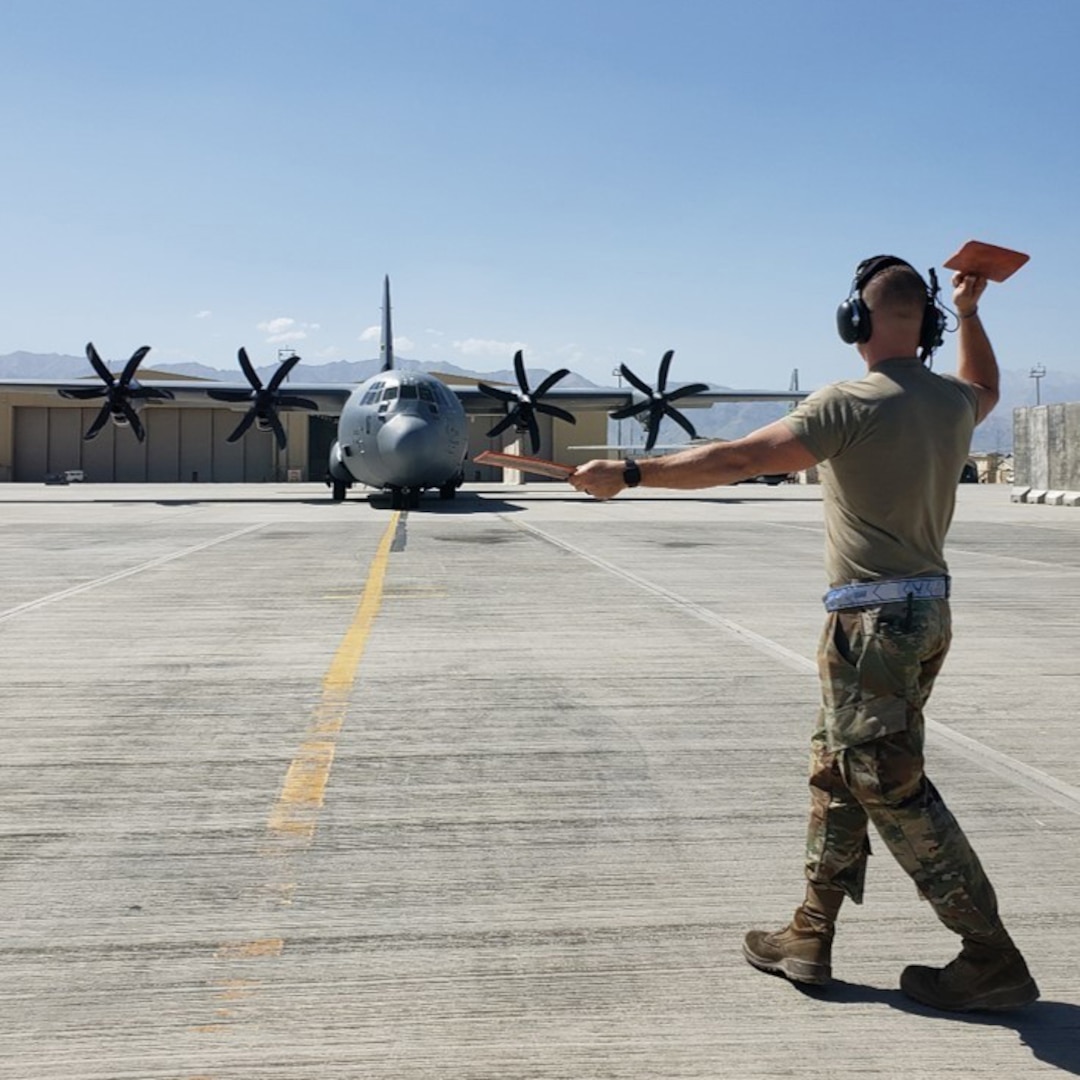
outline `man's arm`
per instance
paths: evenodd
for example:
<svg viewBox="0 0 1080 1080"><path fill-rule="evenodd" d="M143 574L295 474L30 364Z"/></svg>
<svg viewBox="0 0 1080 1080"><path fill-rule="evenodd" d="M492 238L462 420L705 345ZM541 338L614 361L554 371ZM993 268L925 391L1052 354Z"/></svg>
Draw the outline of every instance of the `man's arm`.
<svg viewBox="0 0 1080 1080"><path fill-rule="evenodd" d="M954 289L953 300L959 319L957 374L960 379L972 386L977 395L976 423L980 422L992 411L999 399L999 373L995 355L978 313L978 302L987 284L986 278L976 275L957 273L952 277Z"/></svg>
<svg viewBox="0 0 1080 1080"><path fill-rule="evenodd" d="M639 459L641 486L688 490L729 484L761 474L796 472L817 464L817 459L798 439L784 421L780 420L759 429L741 439L705 444L660 457ZM599 499L609 499L624 489L622 460L593 460L579 467L568 479L574 487Z"/></svg>

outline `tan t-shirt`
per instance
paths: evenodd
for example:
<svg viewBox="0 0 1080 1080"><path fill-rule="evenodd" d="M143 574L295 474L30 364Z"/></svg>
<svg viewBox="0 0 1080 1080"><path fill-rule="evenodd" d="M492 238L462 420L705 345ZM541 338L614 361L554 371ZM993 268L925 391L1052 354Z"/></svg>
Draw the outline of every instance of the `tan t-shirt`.
<svg viewBox="0 0 1080 1080"><path fill-rule="evenodd" d="M833 384L811 394L785 419L799 440L822 464L820 474L823 487L826 535L826 570L831 584L947 573L942 546L953 514L959 476L967 457L976 418L975 389L956 378L934 374L916 359L894 359L877 364L865 378Z"/></svg>

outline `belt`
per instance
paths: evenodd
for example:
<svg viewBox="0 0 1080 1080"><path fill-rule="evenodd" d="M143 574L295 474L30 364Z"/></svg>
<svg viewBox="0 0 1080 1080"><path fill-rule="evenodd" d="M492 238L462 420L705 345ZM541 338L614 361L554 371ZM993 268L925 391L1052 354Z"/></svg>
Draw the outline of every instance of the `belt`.
<svg viewBox="0 0 1080 1080"><path fill-rule="evenodd" d="M833 611L871 606L909 599L927 599L948 598L950 594L950 577L946 576L922 577L852 583L829 590L823 598L826 610Z"/></svg>

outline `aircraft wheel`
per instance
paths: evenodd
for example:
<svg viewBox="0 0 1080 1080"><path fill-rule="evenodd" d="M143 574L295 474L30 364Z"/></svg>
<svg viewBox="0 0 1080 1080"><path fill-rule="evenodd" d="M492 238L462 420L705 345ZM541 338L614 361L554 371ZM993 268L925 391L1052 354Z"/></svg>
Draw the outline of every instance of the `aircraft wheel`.
<svg viewBox="0 0 1080 1080"><path fill-rule="evenodd" d="M442 500L449 500L455 498L457 489L456 483L449 482L439 486L439 498Z"/></svg>
<svg viewBox="0 0 1080 1080"><path fill-rule="evenodd" d="M337 502L345 501L347 486L343 480L332 479L332 501Z"/></svg>

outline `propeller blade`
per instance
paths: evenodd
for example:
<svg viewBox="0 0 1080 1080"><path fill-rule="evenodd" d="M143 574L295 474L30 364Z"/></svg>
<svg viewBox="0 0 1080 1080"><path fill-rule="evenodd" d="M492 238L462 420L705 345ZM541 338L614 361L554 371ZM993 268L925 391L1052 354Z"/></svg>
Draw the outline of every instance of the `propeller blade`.
<svg viewBox="0 0 1080 1080"><path fill-rule="evenodd" d="M664 414L664 410L662 406L651 410L647 427L647 437L645 447L646 450L651 450L655 445L659 435L661 422Z"/></svg>
<svg viewBox="0 0 1080 1080"><path fill-rule="evenodd" d="M94 347L93 343L87 343L86 348L86 354L91 364L95 371L105 384L110 387L114 384L114 379L112 374L102 360Z"/></svg>
<svg viewBox="0 0 1080 1080"><path fill-rule="evenodd" d="M133 399L152 400L172 400L176 397L173 392L162 388L151 386L137 386L133 388L128 388L128 396Z"/></svg>
<svg viewBox="0 0 1080 1080"><path fill-rule="evenodd" d="M518 404L519 400L517 395L511 392L481 382L477 382L477 387L481 392L497 400Z"/></svg>
<svg viewBox="0 0 1080 1080"><path fill-rule="evenodd" d="M107 395L108 391L106 387L78 387L76 388L60 388L58 391L59 395L65 398L75 400L88 400L101 397Z"/></svg>
<svg viewBox="0 0 1080 1080"><path fill-rule="evenodd" d="M278 399L278 404L283 407L300 408L315 411L319 408L318 404L310 399L298 396L293 396L283 396Z"/></svg>
<svg viewBox="0 0 1080 1080"><path fill-rule="evenodd" d="M243 371L251 386L256 390L260 390L263 388L262 383L249 358L245 348L241 347L238 352L238 360Z"/></svg>
<svg viewBox="0 0 1080 1080"><path fill-rule="evenodd" d="M665 391L668 374L674 353L673 350L668 350L663 354L658 373L657 389L662 395Z"/></svg>
<svg viewBox="0 0 1080 1080"><path fill-rule="evenodd" d="M651 396L653 392L651 387L633 373L625 364L620 364L620 371L622 376L636 388L640 392L647 396Z"/></svg>
<svg viewBox="0 0 1080 1080"><path fill-rule="evenodd" d="M284 380L300 360L300 356L295 354L284 361L273 375L268 384L267 389L271 391L277 391Z"/></svg>
<svg viewBox="0 0 1080 1080"><path fill-rule="evenodd" d="M287 437L279 416L276 410L269 414L269 421L280 451L284 450L287 444Z"/></svg>
<svg viewBox="0 0 1080 1080"><path fill-rule="evenodd" d="M126 388L133 378L138 367L147 354L150 350L150 346L143 346L136 350L129 359L124 368L120 377L119 382L120 386Z"/></svg>
<svg viewBox="0 0 1080 1080"><path fill-rule="evenodd" d="M541 439L538 425L535 417L535 413L530 409L527 413L527 424L530 437L531 451L534 455L540 451Z"/></svg>
<svg viewBox="0 0 1080 1080"><path fill-rule="evenodd" d="M143 442L146 436L143 425L136 412L125 401L121 404L129 422L130 427L139 442Z"/></svg>
<svg viewBox="0 0 1080 1080"><path fill-rule="evenodd" d="M679 388L665 395L665 399L670 402L677 400L683 397L694 395L709 389L708 384L698 383L693 383Z"/></svg>
<svg viewBox="0 0 1080 1080"><path fill-rule="evenodd" d="M493 438L500 434L516 422L514 413L509 413L504 417L486 433L486 437Z"/></svg>
<svg viewBox="0 0 1080 1080"><path fill-rule="evenodd" d="M112 407L114 412L118 409L122 412L132 430L135 434L139 441L143 440L145 433L137 413L134 409L126 396L115 396L112 402Z"/></svg>
<svg viewBox="0 0 1080 1080"><path fill-rule="evenodd" d="M674 421L682 427L692 439L697 437L697 433L692 423L679 411L668 404L665 409L666 414Z"/></svg>
<svg viewBox="0 0 1080 1080"><path fill-rule="evenodd" d="M96 437L101 430L108 421L111 414L110 406L108 400L103 404L97 416L84 436L84 440L89 441Z"/></svg>
<svg viewBox="0 0 1080 1080"><path fill-rule="evenodd" d="M232 433L228 436L226 441L230 443L236 442L242 437L255 421L257 413L252 409L247 411Z"/></svg>
<svg viewBox="0 0 1080 1080"><path fill-rule="evenodd" d="M609 414L611 419L619 420L629 418L637 415L651 408L652 404L651 399L646 401L634 403L614 411Z"/></svg>
<svg viewBox="0 0 1080 1080"><path fill-rule="evenodd" d="M522 350L517 350L513 360L516 377L520 388L526 395L530 392L527 380L527 376L524 364Z"/></svg>
<svg viewBox="0 0 1080 1080"><path fill-rule="evenodd" d="M568 411L557 406L544 403L537 403L534 407L536 411L559 418L571 424L576 424L576 417Z"/></svg>
<svg viewBox="0 0 1080 1080"><path fill-rule="evenodd" d="M224 402L236 403L241 402L250 402L253 393L249 390L230 390L213 390L207 391L207 396L212 399Z"/></svg>
<svg viewBox="0 0 1080 1080"><path fill-rule="evenodd" d="M569 373L569 369L560 369L545 378L539 385L533 393L534 398L540 398L559 381Z"/></svg>

